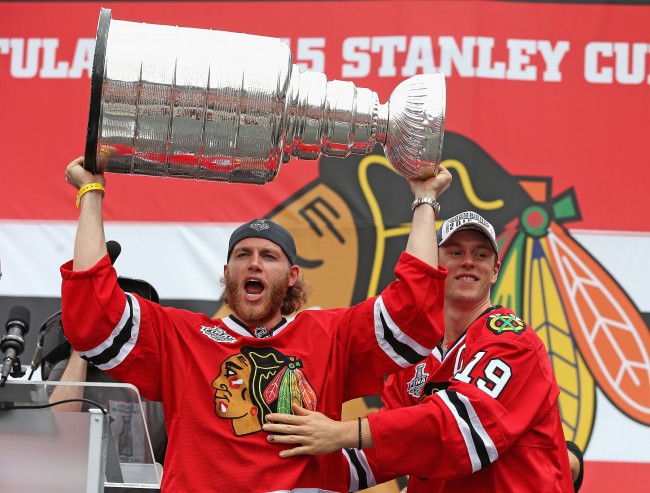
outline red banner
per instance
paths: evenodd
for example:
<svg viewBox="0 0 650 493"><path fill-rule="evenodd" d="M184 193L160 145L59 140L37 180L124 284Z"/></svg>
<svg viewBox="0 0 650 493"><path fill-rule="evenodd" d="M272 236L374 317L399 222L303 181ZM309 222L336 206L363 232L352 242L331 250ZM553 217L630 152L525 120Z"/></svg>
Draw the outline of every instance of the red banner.
<svg viewBox="0 0 650 493"><path fill-rule="evenodd" d="M345 79L377 91L383 103L400 80L423 71L443 71L447 77L447 129L465 135L482 147L511 174L552 176L556 192L574 186L581 205L582 219L572 228L650 231L648 216L630 213L645 207L645 184L650 178L650 164L644 144L650 129L645 109L650 108L650 37L650 9L636 6L520 4L492 2L314 2L116 3L111 11L115 19L243 32L287 38L299 66L325 72L329 79ZM105 4L87 2L53 3L5 3L0 5L0 79L3 185L0 197L0 216L6 218L72 219L76 213L62 173L67 162L83 152L89 99L89 79L99 7ZM283 166L277 181L254 191L256 199L243 208L238 196L251 193L250 187L122 177L110 177L126 195L108 206L108 219L167 221L238 221L265 211L318 174L314 163L293 161Z"/></svg>

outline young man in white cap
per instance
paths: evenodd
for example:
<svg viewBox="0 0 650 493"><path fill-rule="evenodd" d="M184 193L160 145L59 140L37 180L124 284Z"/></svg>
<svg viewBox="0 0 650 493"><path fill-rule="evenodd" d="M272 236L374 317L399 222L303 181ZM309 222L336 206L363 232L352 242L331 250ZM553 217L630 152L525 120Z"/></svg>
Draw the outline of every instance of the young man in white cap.
<svg viewBox="0 0 650 493"><path fill-rule="evenodd" d="M379 295L349 309L303 311L290 322L283 317L297 311L304 300L294 240L283 226L262 218L245 223L231 235L224 273L226 302L233 314L216 320L205 315L161 306L121 290L107 254L102 217L104 176L87 172L81 157L68 165L65 178L79 191L80 212L73 260L62 266L62 314L67 338L83 358L117 379L135 384L145 398L163 401L168 438L161 491L260 492L283 491L348 491L340 454L283 461L261 431L266 416L273 412L291 412L293 402L339 420L343 401L380 392L386 376L425 358L442 334L442 313L445 269L439 269L435 231L436 200L450 184L451 174L442 167L435 178L408 181L416 198L412 205L413 225L406 248L395 269L396 280Z"/></svg>
<svg viewBox="0 0 650 493"><path fill-rule="evenodd" d="M343 448L350 462L351 489L357 489L409 474L408 493L431 492L572 492L573 487L557 399L559 391L545 347L535 331L507 308L492 305L489 294L499 275L498 245L492 225L475 212L467 211L446 220L438 232L439 264L447 269L444 315L445 333L439 344L424 362L388 378L382 397L385 407L366 419L335 423L316 413L295 409L296 416L268 415L269 421L287 423L265 425L267 431L285 435L269 435L274 443L298 443L302 445L281 452L283 458L305 453L324 453Z"/></svg>

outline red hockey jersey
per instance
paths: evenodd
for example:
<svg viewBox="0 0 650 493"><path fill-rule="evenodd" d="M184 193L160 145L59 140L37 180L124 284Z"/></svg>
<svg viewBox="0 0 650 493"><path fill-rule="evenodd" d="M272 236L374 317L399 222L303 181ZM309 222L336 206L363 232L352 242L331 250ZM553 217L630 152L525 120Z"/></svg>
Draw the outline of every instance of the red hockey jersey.
<svg viewBox="0 0 650 493"><path fill-rule="evenodd" d="M349 309L308 310L274 328L271 334L262 330L256 338L233 317L212 320L209 316L157 305L120 289L108 255L87 271L72 272L71 262L62 266L62 305L64 333L80 355L115 378L136 385L145 398L163 401L169 442L166 455L162 489L168 492L254 492L299 491L302 487L315 491L348 491L340 455L280 459L280 447L267 442L267 435L260 427L269 412L291 412L291 401L339 420L343 401L382 391L383 377L425 359L442 335L445 268L436 269L403 252L395 270L396 280L379 295Z"/></svg>
<svg viewBox="0 0 650 493"><path fill-rule="evenodd" d="M546 350L541 340L532 329L508 309L497 308L480 316L445 354L438 348L423 362L389 377L382 396L385 406L369 419L375 449L361 451L346 450L351 472L351 490L374 485L402 475L409 474L408 493L457 492L573 492L573 487L557 400L559 391Z"/></svg>

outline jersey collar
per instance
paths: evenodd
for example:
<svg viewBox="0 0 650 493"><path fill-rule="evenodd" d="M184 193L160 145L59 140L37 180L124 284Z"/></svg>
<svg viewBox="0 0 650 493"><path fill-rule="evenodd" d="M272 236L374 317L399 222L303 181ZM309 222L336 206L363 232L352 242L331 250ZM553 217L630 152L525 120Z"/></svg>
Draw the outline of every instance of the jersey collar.
<svg viewBox="0 0 650 493"><path fill-rule="evenodd" d="M249 327L233 315L230 315L223 321L229 328L243 336L251 336L260 339L271 337L283 329L289 322L283 317L281 319L273 328L261 327Z"/></svg>

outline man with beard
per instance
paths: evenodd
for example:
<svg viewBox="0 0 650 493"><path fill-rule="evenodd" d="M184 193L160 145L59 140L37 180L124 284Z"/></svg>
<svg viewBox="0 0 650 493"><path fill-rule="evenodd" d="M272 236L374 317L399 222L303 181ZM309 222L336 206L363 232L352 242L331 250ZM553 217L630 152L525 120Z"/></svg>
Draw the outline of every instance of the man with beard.
<svg viewBox="0 0 650 493"><path fill-rule="evenodd" d="M164 468L162 491L266 492L277 491L348 491L339 454L283 461L260 428L269 412L288 413L294 404L340 420L343 401L381 392L385 376L426 358L442 335L442 307L446 270L439 268L434 220L439 206L436 201L452 181L450 173L442 167L434 178L408 180L414 196L412 228L407 245L395 268L396 279L381 294L350 308L302 311L290 322L285 317L299 310L306 297L293 237L283 226L265 219L255 219L237 228L230 237L223 281L225 285L224 301L233 313L222 319L157 305L119 288L106 251L102 215L105 179L101 173L94 175L83 168L83 158L78 158L67 167L66 180L77 189L80 211L73 260L61 266L63 323L68 339L82 357L115 378L136 385L145 398L163 401L169 439Z"/></svg>

